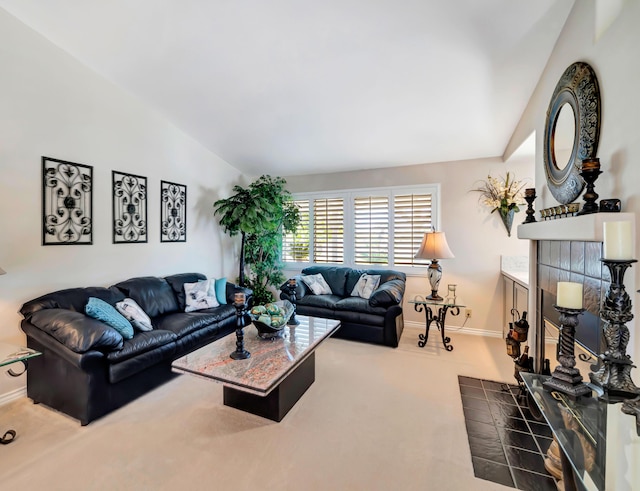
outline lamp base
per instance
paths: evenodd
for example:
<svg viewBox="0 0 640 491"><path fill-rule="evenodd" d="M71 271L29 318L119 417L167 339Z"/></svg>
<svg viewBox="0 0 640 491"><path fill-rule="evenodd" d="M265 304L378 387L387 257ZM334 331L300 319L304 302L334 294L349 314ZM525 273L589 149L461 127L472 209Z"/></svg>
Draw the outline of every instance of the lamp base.
<svg viewBox="0 0 640 491"><path fill-rule="evenodd" d="M426 297L429 300L434 300L438 301L443 300L443 297L439 296L437 292L437 290L432 290L432 293Z"/></svg>

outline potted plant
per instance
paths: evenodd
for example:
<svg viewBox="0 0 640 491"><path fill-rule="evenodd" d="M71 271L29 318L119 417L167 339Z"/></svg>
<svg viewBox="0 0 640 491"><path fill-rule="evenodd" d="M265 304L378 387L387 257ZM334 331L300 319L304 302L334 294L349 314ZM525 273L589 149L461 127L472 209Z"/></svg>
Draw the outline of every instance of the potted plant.
<svg viewBox="0 0 640 491"><path fill-rule="evenodd" d="M214 204L214 215L220 215L219 223L230 236L241 235L241 244L238 283L253 290L254 303L261 304L272 301L274 297L268 286L275 286L285 280L280 259L280 251L283 233L295 233L300 220L299 211L291 199L291 194L285 188L286 181L282 178L263 175L246 188L236 185L233 189L234 194L228 198L217 200Z"/></svg>

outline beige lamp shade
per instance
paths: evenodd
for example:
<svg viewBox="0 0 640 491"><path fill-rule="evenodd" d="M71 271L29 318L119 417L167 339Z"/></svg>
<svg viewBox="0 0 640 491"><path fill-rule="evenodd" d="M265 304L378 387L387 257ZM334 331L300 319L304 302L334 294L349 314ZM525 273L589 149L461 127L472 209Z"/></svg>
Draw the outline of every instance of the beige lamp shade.
<svg viewBox="0 0 640 491"><path fill-rule="evenodd" d="M449 259L455 257L448 245L445 234L444 232L428 232L424 234L422 243L419 250L415 255L414 258L421 259Z"/></svg>

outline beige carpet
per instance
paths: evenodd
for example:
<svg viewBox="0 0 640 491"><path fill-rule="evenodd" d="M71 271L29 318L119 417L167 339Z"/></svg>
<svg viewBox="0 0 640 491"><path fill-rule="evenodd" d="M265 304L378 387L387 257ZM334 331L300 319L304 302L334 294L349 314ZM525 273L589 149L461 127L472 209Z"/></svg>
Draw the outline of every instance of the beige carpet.
<svg viewBox="0 0 640 491"><path fill-rule="evenodd" d="M417 330L406 329L398 350L330 338L316 353L316 381L280 424L222 406L222 385L184 375L84 428L78 422L24 398L0 408L0 431L12 427L19 433L12 445L0 446L0 488L10 490L176 490L180 489L291 490L486 490L511 489L474 477L457 380L458 374L512 383L512 361L506 354L503 340L451 333L454 351L446 352L432 330L432 337L425 349L417 348Z"/></svg>

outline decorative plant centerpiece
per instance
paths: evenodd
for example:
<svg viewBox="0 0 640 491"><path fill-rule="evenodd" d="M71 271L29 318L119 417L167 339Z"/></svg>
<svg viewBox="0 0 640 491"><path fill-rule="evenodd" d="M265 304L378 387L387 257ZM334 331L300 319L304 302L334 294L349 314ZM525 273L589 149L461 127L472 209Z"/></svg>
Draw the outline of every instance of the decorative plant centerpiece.
<svg viewBox="0 0 640 491"><path fill-rule="evenodd" d="M283 233L295 232L299 223L299 212L292 200L290 194L285 188L286 181L282 178L263 175L246 188L236 185L233 189L234 195L228 198L217 200L214 204L214 214L219 216L219 223L230 236L241 235L241 244L238 283L253 290L253 299L255 304L263 304L271 301L275 298L268 287L281 284L285 278L282 272L282 264L280 260L280 250Z"/></svg>
<svg viewBox="0 0 640 491"><path fill-rule="evenodd" d="M505 179L490 176L489 174L486 181L482 181L479 187L472 190L480 193L480 199L481 203L492 208L491 213L498 211L509 236L510 236L515 213L521 210L519 207L525 203L523 192L525 184L512 178L511 174L507 171Z"/></svg>

